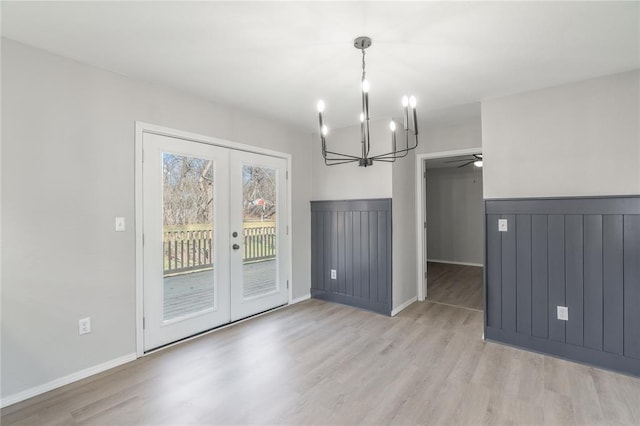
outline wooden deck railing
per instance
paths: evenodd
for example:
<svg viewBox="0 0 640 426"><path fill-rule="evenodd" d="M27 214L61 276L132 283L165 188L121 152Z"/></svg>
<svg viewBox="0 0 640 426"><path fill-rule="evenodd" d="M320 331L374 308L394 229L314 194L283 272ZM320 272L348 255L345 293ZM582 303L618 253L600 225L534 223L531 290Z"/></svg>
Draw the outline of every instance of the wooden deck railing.
<svg viewBox="0 0 640 426"><path fill-rule="evenodd" d="M204 230L180 230L164 232L164 275L173 274L202 269L211 268L213 264L212 229ZM243 254L244 262L263 260L275 258L276 252L276 226L265 226L261 227L244 227L242 241L244 249Z"/></svg>

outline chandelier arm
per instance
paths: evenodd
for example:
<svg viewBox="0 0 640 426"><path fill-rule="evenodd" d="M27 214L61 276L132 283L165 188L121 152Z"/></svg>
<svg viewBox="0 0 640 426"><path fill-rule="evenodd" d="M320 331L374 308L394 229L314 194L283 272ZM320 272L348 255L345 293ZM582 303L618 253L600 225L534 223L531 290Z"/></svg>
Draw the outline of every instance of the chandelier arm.
<svg viewBox="0 0 640 426"><path fill-rule="evenodd" d="M402 158L406 156L408 151L406 152L402 151L392 152L384 154L377 155L370 158L373 160L387 159L391 159Z"/></svg>
<svg viewBox="0 0 640 426"><path fill-rule="evenodd" d="M378 161L379 159L386 158L394 157L397 158L401 158L407 155L409 151L414 149L417 148L418 144L418 138L416 133L415 138L415 143L413 146L397 151L388 152L386 153L377 155L373 157L370 159Z"/></svg>
<svg viewBox="0 0 640 426"><path fill-rule="evenodd" d="M401 157L385 157L383 158L374 158L370 159L373 161L384 162L391 162L391 163L395 162L397 158L403 158Z"/></svg>
<svg viewBox="0 0 640 426"><path fill-rule="evenodd" d="M341 163L346 162L344 163L353 162L357 162L360 160L358 159L346 159L332 158L328 158L324 160L327 163L335 163L339 162Z"/></svg>
<svg viewBox="0 0 640 426"><path fill-rule="evenodd" d="M359 160L361 157L356 156L352 155L346 154L330 151L325 150L324 152L323 150L323 157L326 158L327 158L327 154L329 154L335 156L339 156L340 158L349 159Z"/></svg>
<svg viewBox="0 0 640 426"><path fill-rule="evenodd" d="M398 151L394 152L390 152L383 154L377 155L370 158L375 161L380 161L378 160L382 159L403 158L408 155L408 152L412 149L405 149Z"/></svg>
<svg viewBox="0 0 640 426"><path fill-rule="evenodd" d="M338 161L328 162L331 160L326 160L325 158L325 165L328 166L338 165L343 164L352 163L357 161L359 160L350 160Z"/></svg>
<svg viewBox="0 0 640 426"><path fill-rule="evenodd" d="M399 158L403 158L405 156L385 156L383 157L377 156L370 159L373 161L378 161L391 162L395 162L395 160Z"/></svg>

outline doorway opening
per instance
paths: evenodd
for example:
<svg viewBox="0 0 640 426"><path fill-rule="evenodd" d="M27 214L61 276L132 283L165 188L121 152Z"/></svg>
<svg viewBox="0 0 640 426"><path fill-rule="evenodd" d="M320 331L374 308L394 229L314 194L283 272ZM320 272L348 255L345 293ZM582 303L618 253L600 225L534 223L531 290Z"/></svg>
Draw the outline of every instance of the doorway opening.
<svg viewBox="0 0 640 426"><path fill-rule="evenodd" d="M419 159L421 176L418 195L419 211L422 238L419 244L419 275L418 291L420 300L426 300L443 304L481 311L484 307L483 286L484 233L483 218L482 163L481 149L473 149L421 155Z"/></svg>

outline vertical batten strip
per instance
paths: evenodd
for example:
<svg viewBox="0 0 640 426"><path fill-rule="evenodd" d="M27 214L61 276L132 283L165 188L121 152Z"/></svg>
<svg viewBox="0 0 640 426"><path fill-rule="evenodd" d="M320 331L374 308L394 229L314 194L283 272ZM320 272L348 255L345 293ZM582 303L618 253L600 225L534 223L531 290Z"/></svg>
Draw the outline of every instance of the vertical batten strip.
<svg viewBox="0 0 640 426"><path fill-rule="evenodd" d="M583 215L565 215L565 281L566 305L569 309L569 321L565 322L566 336L566 343L573 344L579 346L583 346L584 340L584 281L583 270L584 250L583 245L584 235Z"/></svg>
<svg viewBox="0 0 640 426"><path fill-rule="evenodd" d="M532 298L531 302L532 322L532 335L539 338L548 339L548 334L549 315L548 310L548 215L534 214L532 217Z"/></svg>
<svg viewBox="0 0 640 426"><path fill-rule="evenodd" d="M591 349L598 350L602 350L603 332L603 296L602 292L603 278L602 263L603 259L602 240L602 215L585 215L584 220L584 270L583 274L584 278L584 346Z"/></svg>
<svg viewBox="0 0 640 426"><path fill-rule="evenodd" d="M501 283L501 258L502 260L500 234L498 230L498 223L499 215L487 215L486 219L487 259L486 271L487 279L487 325L494 327L501 327L502 322Z"/></svg>
<svg viewBox="0 0 640 426"><path fill-rule="evenodd" d="M548 217L548 266L549 278L548 282L549 286L549 338L554 341L565 342L565 322L557 319L557 306L566 306L565 289L565 215L555 214Z"/></svg>
<svg viewBox="0 0 640 426"><path fill-rule="evenodd" d="M623 329L624 325L623 312L624 301L623 286L623 215L604 215L603 220L603 251L604 255L603 262L604 284L603 292L604 304L603 314L604 318L604 336L603 347L604 351L616 354L623 355Z"/></svg>
<svg viewBox="0 0 640 426"><path fill-rule="evenodd" d="M516 306L517 320L517 332L528 335L532 334L532 267L531 263L532 255L531 215L516 215L516 266L517 280L516 292L517 302Z"/></svg>
<svg viewBox="0 0 640 426"><path fill-rule="evenodd" d="M516 311L517 301L517 252L516 236L517 232L516 215L502 215L502 219L507 219L508 228L508 232L500 232L501 236L501 253L502 257L501 264L501 286L502 308L502 329L516 332L517 315Z"/></svg>
<svg viewBox="0 0 640 426"><path fill-rule="evenodd" d="M624 355L636 359L640 359L640 215L624 215L624 222L624 316Z"/></svg>

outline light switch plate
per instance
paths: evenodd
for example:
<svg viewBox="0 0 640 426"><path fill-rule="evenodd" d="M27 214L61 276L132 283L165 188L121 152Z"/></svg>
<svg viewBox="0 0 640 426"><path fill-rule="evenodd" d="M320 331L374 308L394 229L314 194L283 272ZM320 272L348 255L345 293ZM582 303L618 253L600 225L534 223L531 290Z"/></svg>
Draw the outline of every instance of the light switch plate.
<svg viewBox="0 0 640 426"><path fill-rule="evenodd" d="M121 232L126 230L126 226L125 219L124 217L116 217L115 220L115 231Z"/></svg>
<svg viewBox="0 0 640 426"><path fill-rule="evenodd" d="M90 317L88 317L79 320L79 335L82 335L87 334L91 332L91 321Z"/></svg>
<svg viewBox="0 0 640 426"><path fill-rule="evenodd" d="M557 316L558 320L561 320L568 321L568 307L564 306L557 306Z"/></svg>
<svg viewBox="0 0 640 426"><path fill-rule="evenodd" d="M498 231L503 232L507 232L508 230L508 220L506 219L498 219Z"/></svg>
<svg viewBox="0 0 640 426"><path fill-rule="evenodd" d="M331 279L337 279L337 271L335 269L331 269Z"/></svg>

